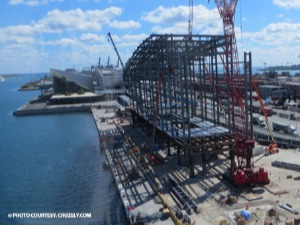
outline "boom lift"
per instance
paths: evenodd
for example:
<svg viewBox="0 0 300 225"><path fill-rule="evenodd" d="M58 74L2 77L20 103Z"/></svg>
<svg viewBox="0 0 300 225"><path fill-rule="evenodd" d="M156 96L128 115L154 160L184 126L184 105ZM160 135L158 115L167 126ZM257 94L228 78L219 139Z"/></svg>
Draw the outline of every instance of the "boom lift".
<svg viewBox="0 0 300 225"><path fill-rule="evenodd" d="M278 153L277 144L274 137L268 118L268 117L264 108L264 105L260 96L260 94L256 84L255 78L252 75L252 83L255 89L258 99L260 103L261 110L265 118L268 130L272 140L272 142L269 146L265 148L265 153L266 155Z"/></svg>
<svg viewBox="0 0 300 225"><path fill-rule="evenodd" d="M235 35L233 19L238 1L239 0L215 0L216 5L223 22L223 26L225 42L225 59L222 58L224 68L226 72L231 109L231 126L229 127L234 135L234 144L233 157L237 158L238 165L234 165L236 161L232 160L229 170L230 178L235 185L239 185L263 183L269 183L268 172L261 168L255 170L252 166L251 162L252 154L252 150L254 146L254 139L248 137L248 132L246 125L245 106L243 100L243 93L239 86L241 83L241 76L237 76L233 79L233 75L239 75L239 66L238 53ZM240 108L240 114L236 113L234 109L234 104L238 104Z"/></svg>

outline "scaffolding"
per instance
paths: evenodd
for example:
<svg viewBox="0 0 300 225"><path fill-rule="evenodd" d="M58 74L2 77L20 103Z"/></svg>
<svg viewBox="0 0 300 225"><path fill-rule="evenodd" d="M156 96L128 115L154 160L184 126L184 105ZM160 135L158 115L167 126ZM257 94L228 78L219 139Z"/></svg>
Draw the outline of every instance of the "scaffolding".
<svg viewBox="0 0 300 225"><path fill-rule="evenodd" d="M152 34L140 44L126 64L124 75L130 86L129 93L131 100L131 111L133 124L140 125L150 131L154 129L160 138L167 140L168 145L173 144L177 149L178 164L181 165L182 154L188 156L190 176L194 178L195 156L201 157L203 174L206 174L206 165L214 155L227 153L228 158L234 163L234 154L233 150L234 140L234 130L232 126L232 120L242 125L243 121L236 121L241 110L233 104L227 87L229 86L224 65L225 51L225 43L224 36L216 35L176 35L172 34L158 35ZM239 90L243 90L245 107L248 107L247 98L247 89L251 86L245 77L250 76L251 70L245 68L244 75L239 83ZM247 115L246 120L250 136L252 137L250 122ZM251 59L244 64L251 69Z"/></svg>

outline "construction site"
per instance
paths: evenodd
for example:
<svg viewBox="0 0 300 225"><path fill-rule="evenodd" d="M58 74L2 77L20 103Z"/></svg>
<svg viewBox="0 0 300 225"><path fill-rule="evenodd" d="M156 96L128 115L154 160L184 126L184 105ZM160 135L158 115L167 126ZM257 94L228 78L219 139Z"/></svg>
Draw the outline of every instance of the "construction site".
<svg viewBox="0 0 300 225"><path fill-rule="evenodd" d="M256 171L251 166L251 151L254 146L252 120L252 62L251 53L244 53L244 60L239 62L234 30L233 17L237 1L231 1L222 6L225 1L216 1L224 22L224 36L197 35L152 35L144 41L137 49L126 65L124 73L124 79L128 80L130 88L129 93L131 100L131 112L133 124L144 127L153 135L153 140L149 147L152 152L154 148L154 139L158 136L166 141L168 146L174 145L177 149L178 165L181 165L181 155L188 155L189 161L190 177L195 177L195 158L201 158L202 173L206 175L206 164L220 154L225 155L230 161L229 178L237 185L252 183L269 183L268 174L262 168Z"/></svg>
<svg viewBox="0 0 300 225"><path fill-rule="evenodd" d="M129 84L128 95L130 99L130 107L127 115L118 120L116 132L131 150L125 150L134 156L137 166L131 166L130 171L143 167L143 174L136 175L136 179L144 178L149 176L154 192L160 197L162 206L170 211L172 221L176 224L266 224L299 224L300 220L298 214L300 197L299 188L299 154L298 150L279 150L269 124L268 118L258 92L252 72L252 52L245 52L239 61L233 21L237 0L215 0L216 4L223 22L224 35L192 35L192 13L189 22L189 33L185 35L173 34L151 35L140 44L124 67L124 78ZM254 136L253 119L253 92L258 97L262 114L266 117L267 128L265 132L271 140L267 146L258 146ZM260 154L253 154L256 148L264 149ZM183 220L182 212L186 216Z"/></svg>

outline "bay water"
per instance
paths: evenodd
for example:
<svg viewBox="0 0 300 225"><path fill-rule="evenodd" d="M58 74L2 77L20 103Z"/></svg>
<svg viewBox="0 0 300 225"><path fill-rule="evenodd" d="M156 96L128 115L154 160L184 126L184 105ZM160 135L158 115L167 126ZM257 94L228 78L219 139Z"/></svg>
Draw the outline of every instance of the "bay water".
<svg viewBox="0 0 300 225"><path fill-rule="evenodd" d="M25 74L7 78L0 83L0 224L7 225L23 224L33 225L68 224L77 225L127 224L125 213L110 172L102 169L102 163L105 159L104 153L99 150L98 132L91 113L77 113L15 117L13 111L39 95L40 91L18 91L21 85L40 78L45 74ZM86 218L73 218L76 213L81 216ZM62 218L48 218L54 214Z"/></svg>

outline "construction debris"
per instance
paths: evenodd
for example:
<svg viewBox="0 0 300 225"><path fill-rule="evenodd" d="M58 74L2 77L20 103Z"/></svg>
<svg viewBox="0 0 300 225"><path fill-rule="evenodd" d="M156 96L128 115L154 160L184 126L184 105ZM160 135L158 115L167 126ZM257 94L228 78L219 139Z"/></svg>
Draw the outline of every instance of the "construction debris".
<svg viewBox="0 0 300 225"><path fill-rule="evenodd" d="M237 225L245 225L246 223L246 219L241 215L235 212L235 214L234 212L235 218Z"/></svg>
<svg viewBox="0 0 300 225"><path fill-rule="evenodd" d="M299 214L299 212L297 210L293 209L292 205L291 205L287 203L283 204L279 204L280 207L294 214Z"/></svg>
<svg viewBox="0 0 300 225"><path fill-rule="evenodd" d="M278 222L280 221L279 215L276 209L274 208L272 208L267 211L264 223L266 225L272 225L270 224L274 225L279 223Z"/></svg>
<svg viewBox="0 0 300 225"><path fill-rule="evenodd" d="M231 205L232 205L238 202L236 197L231 195L228 195L227 197L226 204Z"/></svg>
<svg viewBox="0 0 300 225"><path fill-rule="evenodd" d="M219 225L230 225L230 222L228 220L224 219L225 220L220 220L220 221Z"/></svg>

